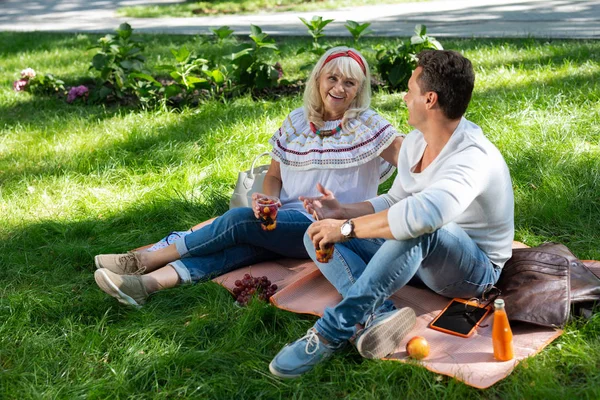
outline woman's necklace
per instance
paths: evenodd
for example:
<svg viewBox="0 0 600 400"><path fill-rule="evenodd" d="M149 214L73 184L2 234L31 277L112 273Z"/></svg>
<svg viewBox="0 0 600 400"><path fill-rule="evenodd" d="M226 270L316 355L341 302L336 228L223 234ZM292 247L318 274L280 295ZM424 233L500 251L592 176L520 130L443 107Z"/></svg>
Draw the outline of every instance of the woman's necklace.
<svg viewBox="0 0 600 400"><path fill-rule="evenodd" d="M327 137L332 136L341 131L342 129L342 123L341 123L336 127L334 129L328 130L317 130L315 126L311 121L310 123L310 128L313 133L322 137Z"/></svg>

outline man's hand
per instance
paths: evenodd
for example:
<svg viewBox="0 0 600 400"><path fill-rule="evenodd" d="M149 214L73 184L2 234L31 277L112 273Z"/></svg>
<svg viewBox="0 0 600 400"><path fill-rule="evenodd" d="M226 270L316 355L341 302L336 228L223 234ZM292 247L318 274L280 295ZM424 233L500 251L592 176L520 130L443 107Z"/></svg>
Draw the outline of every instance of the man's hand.
<svg viewBox="0 0 600 400"><path fill-rule="evenodd" d="M345 218L341 203L337 200L332 192L324 187L319 183L317 183L317 190L323 195L318 197L308 197L300 196L299 200L303 202L304 208L318 220L329 219L333 218L336 219L341 219Z"/></svg>
<svg viewBox="0 0 600 400"><path fill-rule="evenodd" d="M344 241L345 239L341 233L341 225L346 221L342 220L326 219L325 220L317 221L311 224L308 229L307 232L316 249L324 249L324 246L328 244L332 244Z"/></svg>

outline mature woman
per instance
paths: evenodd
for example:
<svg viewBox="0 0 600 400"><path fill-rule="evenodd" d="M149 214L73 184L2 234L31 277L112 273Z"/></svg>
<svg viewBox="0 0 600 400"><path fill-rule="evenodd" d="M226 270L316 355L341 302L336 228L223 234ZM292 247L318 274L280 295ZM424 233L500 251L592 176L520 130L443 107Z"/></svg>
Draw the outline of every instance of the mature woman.
<svg viewBox="0 0 600 400"><path fill-rule="evenodd" d="M346 203L360 202L376 196L379 183L390 175L396 165L400 146L403 139L387 121L370 109L370 75L367 62L358 51L345 47L337 47L326 52L316 64L307 82L304 97L304 106L291 112L270 140L272 160L263 185L264 195L279 197L282 205L278 213L276 229L271 231L261 229L256 201L263 194L255 194L252 207L232 209L210 224L179 239L168 247L152 252L133 252L122 254L96 256L95 280L100 288L123 303L135 306L143 305L151 293L183 283L205 280L250 264L282 257L309 258L303 244L303 235L314 218L304 210L300 196L318 196L317 184L334 189L340 201Z"/></svg>

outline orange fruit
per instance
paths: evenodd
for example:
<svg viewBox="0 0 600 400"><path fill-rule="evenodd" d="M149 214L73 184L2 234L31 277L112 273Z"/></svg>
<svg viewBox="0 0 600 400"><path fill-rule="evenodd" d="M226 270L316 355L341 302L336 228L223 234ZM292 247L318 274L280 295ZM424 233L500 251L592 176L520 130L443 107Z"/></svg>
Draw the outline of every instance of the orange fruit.
<svg viewBox="0 0 600 400"><path fill-rule="evenodd" d="M430 352L430 348L429 344L425 338L420 336L416 336L409 340L406 346L406 350L409 356L410 357L415 359L420 360L428 356L429 352Z"/></svg>
<svg viewBox="0 0 600 400"><path fill-rule="evenodd" d="M263 213L266 214L270 214L271 210L269 207L264 207L263 209Z"/></svg>

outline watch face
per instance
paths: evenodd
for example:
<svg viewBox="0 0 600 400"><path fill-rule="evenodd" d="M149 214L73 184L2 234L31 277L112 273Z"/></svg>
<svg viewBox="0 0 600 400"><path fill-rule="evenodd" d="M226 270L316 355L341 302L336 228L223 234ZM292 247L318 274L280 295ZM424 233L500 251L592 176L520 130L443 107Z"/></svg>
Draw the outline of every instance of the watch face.
<svg viewBox="0 0 600 400"><path fill-rule="evenodd" d="M341 231L342 235L347 236L351 234L352 232L352 226L349 222L345 222L341 227Z"/></svg>

